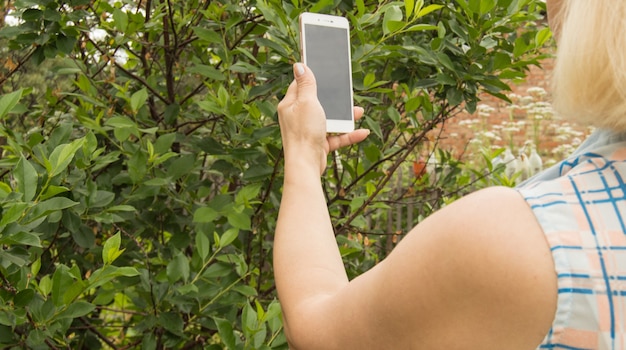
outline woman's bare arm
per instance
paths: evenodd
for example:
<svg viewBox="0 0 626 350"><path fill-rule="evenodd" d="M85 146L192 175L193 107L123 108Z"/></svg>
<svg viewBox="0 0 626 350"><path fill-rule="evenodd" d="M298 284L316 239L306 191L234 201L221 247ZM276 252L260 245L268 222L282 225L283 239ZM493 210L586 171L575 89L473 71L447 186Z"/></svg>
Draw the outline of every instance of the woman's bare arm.
<svg viewBox="0 0 626 350"><path fill-rule="evenodd" d="M359 133L328 142L323 134L308 134L305 123L319 123L315 102L305 88L315 84L307 70L299 79L304 79L304 90L292 85L279 110L285 148L285 182L275 241L274 258L277 288L284 313L288 338L293 349L529 349L537 346L550 327L556 306L556 280L550 251L540 228L528 206L516 191L506 188L494 188L481 191L461 199L431 216L415 228L382 263L352 281L348 281L335 239L322 190L319 175L324 166L327 153L333 143L344 144L359 140Z"/></svg>

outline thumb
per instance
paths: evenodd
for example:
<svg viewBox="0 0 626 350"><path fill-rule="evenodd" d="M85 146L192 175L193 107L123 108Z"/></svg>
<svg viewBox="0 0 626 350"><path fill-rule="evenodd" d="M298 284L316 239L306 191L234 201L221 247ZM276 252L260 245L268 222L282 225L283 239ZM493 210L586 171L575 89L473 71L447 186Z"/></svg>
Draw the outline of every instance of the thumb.
<svg viewBox="0 0 626 350"><path fill-rule="evenodd" d="M294 74L298 89L298 99L303 100L312 98L317 99L317 87L315 78L313 73L307 66L302 63L295 63L293 67Z"/></svg>

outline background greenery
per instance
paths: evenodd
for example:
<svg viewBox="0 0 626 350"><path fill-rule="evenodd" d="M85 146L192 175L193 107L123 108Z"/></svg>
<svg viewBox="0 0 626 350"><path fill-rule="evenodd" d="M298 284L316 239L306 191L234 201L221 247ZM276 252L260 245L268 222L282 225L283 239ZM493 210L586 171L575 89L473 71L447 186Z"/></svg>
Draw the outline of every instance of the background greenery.
<svg viewBox="0 0 626 350"><path fill-rule="evenodd" d="M438 136L428 131L464 111L474 111L481 91L506 99L507 80L523 78L529 65L536 64L551 33L541 25L543 3L538 0L503 0L309 1L249 0L239 1L121 0L3 0L0 11L0 209L0 345L7 348L285 349L280 310L275 293L271 263L272 237L281 194L282 156L275 108L291 79L291 64L298 60L297 15L305 10L345 15L351 21L356 102L367 110L362 124L374 131L365 143L331 156L323 182L333 222L350 275L358 275L383 258L408 227L445 203L479 186L509 181L504 176L484 177L495 169L469 169L436 147ZM397 203L410 210L392 218ZM436 160L423 172L425 154Z"/></svg>

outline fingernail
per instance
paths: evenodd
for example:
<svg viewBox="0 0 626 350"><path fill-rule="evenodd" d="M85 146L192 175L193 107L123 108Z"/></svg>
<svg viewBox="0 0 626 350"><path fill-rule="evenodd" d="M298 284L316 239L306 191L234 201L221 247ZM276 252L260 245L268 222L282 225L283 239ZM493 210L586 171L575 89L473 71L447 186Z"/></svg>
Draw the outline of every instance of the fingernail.
<svg viewBox="0 0 626 350"><path fill-rule="evenodd" d="M297 76L304 74L305 70L303 65L300 63L295 63L294 67L294 71Z"/></svg>

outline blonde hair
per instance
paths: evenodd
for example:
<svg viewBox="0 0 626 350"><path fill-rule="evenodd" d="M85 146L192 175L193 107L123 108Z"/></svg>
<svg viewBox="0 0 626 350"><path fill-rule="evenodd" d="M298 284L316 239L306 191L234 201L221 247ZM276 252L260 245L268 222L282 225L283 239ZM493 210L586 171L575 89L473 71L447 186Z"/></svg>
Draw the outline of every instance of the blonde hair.
<svg viewBox="0 0 626 350"><path fill-rule="evenodd" d="M553 76L553 105L556 113L581 123L598 127L615 129L621 131L626 130L626 0L563 0L560 13L555 14L557 33L557 56Z"/></svg>

